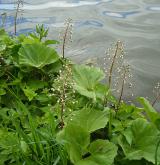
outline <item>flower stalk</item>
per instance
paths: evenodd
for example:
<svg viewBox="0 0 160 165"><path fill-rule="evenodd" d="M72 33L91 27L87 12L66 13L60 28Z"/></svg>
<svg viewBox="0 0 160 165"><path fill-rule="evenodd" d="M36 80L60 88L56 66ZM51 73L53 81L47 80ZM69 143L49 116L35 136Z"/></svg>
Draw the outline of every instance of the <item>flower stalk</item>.
<svg viewBox="0 0 160 165"><path fill-rule="evenodd" d="M118 52L119 46L119 42L118 44L119 40L116 44L116 47L114 55L112 60L110 69L109 70L108 84L109 90L111 88L112 80L112 75L114 66Z"/></svg>
<svg viewBox="0 0 160 165"><path fill-rule="evenodd" d="M127 69L124 65L123 69L124 69L122 80L122 84L120 92L120 95L118 101L117 108L118 110L121 104L122 98L124 91L125 82L126 80Z"/></svg>
<svg viewBox="0 0 160 165"><path fill-rule="evenodd" d="M18 14L20 10L21 5L23 5L23 0L17 0L16 5L17 3L16 10L14 20L14 33L16 36L17 32L17 24Z"/></svg>
<svg viewBox="0 0 160 165"><path fill-rule="evenodd" d="M66 25L63 36L62 37L62 57L64 60L65 56L65 50L68 40L72 41L71 40L72 35L71 37L72 31L71 32L72 27L72 23L71 25L72 19L67 19L69 20L66 20L65 26Z"/></svg>
<svg viewBox="0 0 160 165"><path fill-rule="evenodd" d="M154 101L152 103L153 108L157 102L160 98L160 85L159 81L155 87L154 91L153 91L155 94L156 95Z"/></svg>
<svg viewBox="0 0 160 165"><path fill-rule="evenodd" d="M108 89L111 90L112 88L112 84L113 74L115 66L115 65L120 58L123 58L123 45L121 41L117 41L116 45L115 46L114 52L113 53L113 57L109 57L109 60L111 60L110 62L111 64L108 70L104 72L107 72L108 74L108 84L107 82L108 86ZM107 94L106 95L104 99L104 106L108 103Z"/></svg>

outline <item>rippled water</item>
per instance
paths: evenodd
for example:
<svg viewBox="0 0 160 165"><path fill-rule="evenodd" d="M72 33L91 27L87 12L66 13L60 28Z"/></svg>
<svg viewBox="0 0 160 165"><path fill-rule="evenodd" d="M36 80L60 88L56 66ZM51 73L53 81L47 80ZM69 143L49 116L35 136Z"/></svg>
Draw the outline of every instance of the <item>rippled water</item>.
<svg viewBox="0 0 160 165"><path fill-rule="evenodd" d="M126 52L126 61L130 64L133 71L135 88L134 86L135 95L146 96L150 97L152 100L152 90L155 83L160 80L160 0L61 0L27 0L23 7L23 13L18 22L18 27L19 33L32 31L36 24L40 24L42 23L51 28L50 29L49 38L57 38L61 27L63 27L63 23L66 18L72 18L74 21L74 34L73 36L74 42L67 51L67 56L68 56L77 61L83 61L92 58L97 58L103 61L104 53L105 51L111 44L119 39L125 42ZM8 18L7 16L6 27L8 31L13 31L13 27L14 19L13 15L14 11L14 1L4 0L0 0L0 13L7 12Z"/></svg>

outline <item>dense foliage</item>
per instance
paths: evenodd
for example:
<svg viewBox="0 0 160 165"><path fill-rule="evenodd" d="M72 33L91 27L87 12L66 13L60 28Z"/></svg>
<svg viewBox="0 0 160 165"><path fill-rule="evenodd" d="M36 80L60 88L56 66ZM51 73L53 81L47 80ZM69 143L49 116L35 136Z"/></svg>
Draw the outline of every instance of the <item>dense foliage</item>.
<svg viewBox="0 0 160 165"><path fill-rule="evenodd" d="M42 26L37 26L36 33L29 34L28 36L22 35L16 37L9 36L2 28L0 31L0 164L31 165L72 165L133 165L160 165L160 115L150 104L145 98L138 98L138 102L142 105L140 107L122 102L117 101L112 95L110 88L102 82L106 76L100 68L74 64L67 59L60 57L54 47L60 42L53 40L46 40L47 32Z"/></svg>

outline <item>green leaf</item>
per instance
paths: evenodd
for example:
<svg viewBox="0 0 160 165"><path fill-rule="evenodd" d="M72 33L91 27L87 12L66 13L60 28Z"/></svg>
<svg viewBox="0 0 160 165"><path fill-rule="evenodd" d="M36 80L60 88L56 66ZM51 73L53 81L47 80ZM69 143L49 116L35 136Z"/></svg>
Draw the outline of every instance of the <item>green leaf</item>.
<svg viewBox="0 0 160 165"><path fill-rule="evenodd" d="M90 142L90 133L101 128L104 128L108 122L108 112L106 111L100 111L89 109L86 109L74 112L73 112L69 118L68 122L66 126L63 131L59 134L58 139L66 142L67 150L70 156L72 163L75 163L81 160L84 154L85 155L87 152L87 147L89 146Z"/></svg>
<svg viewBox="0 0 160 165"><path fill-rule="evenodd" d="M24 45L20 48L19 53L19 64L21 65L30 66L38 68L42 68L46 65L54 63L59 59L57 52L53 49L46 46L40 43L34 43L30 45Z"/></svg>
<svg viewBox="0 0 160 165"><path fill-rule="evenodd" d="M47 40L43 43L46 45L57 44L59 44L59 41L53 40Z"/></svg>
<svg viewBox="0 0 160 165"><path fill-rule="evenodd" d="M66 143L67 152L69 153L70 159L73 163L77 162L78 161L82 158L82 155L86 153L87 149L88 144L89 146L90 140L90 136L88 132L83 128L77 125L71 123L67 125L64 130L60 132L57 139L61 141L65 141Z"/></svg>
<svg viewBox="0 0 160 165"><path fill-rule="evenodd" d="M0 131L0 163L5 164L4 162L9 161L9 162L12 161L16 160L14 158L14 153L19 152L19 148L17 147L18 145L18 138L16 134L17 133L10 132L6 130L8 129L1 128Z"/></svg>
<svg viewBox="0 0 160 165"><path fill-rule="evenodd" d="M59 72L60 69L62 69L62 63L59 59L58 61L52 64L48 65L43 68L44 70L47 74L51 74Z"/></svg>
<svg viewBox="0 0 160 165"><path fill-rule="evenodd" d="M26 153L27 153L28 150L28 146L26 142L24 141L20 141L20 145L23 152Z"/></svg>
<svg viewBox="0 0 160 165"><path fill-rule="evenodd" d="M159 137L160 139L159 135L160 133L154 125L143 119L136 119L136 120L132 122L131 126L125 131L124 136L121 136L119 139L119 144L122 148L126 157L126 159L133 160L140 160L143 158L150 162L155 163L155 155L156 147ZM160 164L160 150L158 153L158 160Z"/></svg>
<svg viewBox="0 0 160 165"><path fill-rule="evenodd" d="M7 94L6 93L5 89L1 88L0 89L0 96Z"/></svg>
<svg viewBox="0 0 160 165"><path fill-rule="evenodd" d="M71 117L69 118L71 119L69 123L74 123L74 125L78 125L83 128L87 131L90 132L90 133L95 131L101 128L103 128L107 125L108 121L108 111L100 111L92 109L82 109L84 110L77 111L72 113Z"/></svg>
<svg viewBox="0 0 160 165"><path fill-rule="evenodd" d="M112 127L112 132L122 132L120 131L124 130L124 128L122 122L114 118L112 119L112 123L113 129Z"/></svg>
<svg viewBox="0 0 160 165"><path fill-rule="evenodd" d="M33 92L35 91L28 87L24 87L26 88L23 88L24 93L27 97L29 101L33 101L32 100L36 95L37 97L37 93Z"/></svg>
<svg viewBox="0 0 160 165"><path fill-rule="evenodd" d="M35 99L41 102L42 103L46 103L52 100L52 98L45 94L38 94ZM48 106L47 105L47 107L48 107Z"/></svg>
<svg viewBox="0 0 160 165"><path fill-rule="evenodd" d="M122 103L120 108L117 113L118 120L119 119L122 121L126 121L128 118L129 120L132 119L142 118L145 116L143 115L142 114L143 110L141 107L141 109L136 107L135 105L129 105L125 103Z"/></svg>
<svg viewBox="0 0 160 165"><path fill-rule="evenodd" d="M89 149L89 153L92 154L88 157L79 161L79 162L75 164L78 165L112 165L114 161L115 156L117 155L117 149L119 148L112 143L107 140L103 140L99 139L100 140L97 140L91 143Z"/></svg>
<svg viewBox="0 0 160 165"><path fill-rule="evenodd" d="M96 97L104 101L105 97L108 96L109 90L107 86L103 84L99 83L100 84L97 84L95 89L96 91L95 90L96 94Z"/></svg>
<svg viewBox="0 0 160 165"><path fill-rule="evenodd" d="M85 160L81 160L77 163L74 165L100 165L98 164L92 160L88 159L83 159Z"/></svg>
<svg viewBox="0 0 160 165"><path fill-rule="evenodd" d="M29 37L25 37L23 40L22 45L34 44L38 43L36 44L40 43L39 39L38 38L34 38L31 36L27 36Z"/></svg>
<svg viewBox="0 0 160 165"><path fill-rule="evenodd" d="M160 118L159 118L157 119L156 119L155 123L154 123L157 127L160 132Z"/></svg>
<svg viewBox="0 0 160 165"><path fill-rule="evenodd" d="M8 85L19 85L21 82L22 81L18 78L17 78L12 81L13 82L8 83Z"/></svg>
<svg viewBox="0 0 160 165"><path fill-rule="evenodd" d="M27 82L27 86L30 88L35 91L39 89L43 89L46 85L47 87L47 82L38 80L30 80Z"/></svg>
<svg viewBox="0 0 160 165"><path fill-rule="evenodd" d="M149 102L149 101L142 97L141 97L138 99L140 102L144 107L144 111L146 112L147 116L151 122L155 123L157 119L160 119L160 115L152 106Z"/></svg>
<svg viewBox="0 0 160 165"><path fill-rule="evenodd" d="M99 81L103 79L104 78L104 74L103 71L98 68L95 68L83 65L75 65L73 68L73 78L75 82L75 86L74 87L76 91L80 93L80 94L93 99L95 100L96 98L96 86L98 85Z"/></svg>
<svg viewBox="0 0 160 165"><path fill-rule="evenodd" d="M7 36L7 34L3 28L0 28L0 38L4 36Z"/></svg>
<svg viewBox="0 0 160 165"><path fill-rule="evenodd" d="M2 51L6 49L6 45L2 43L0 43L0 51Z"/></svg>

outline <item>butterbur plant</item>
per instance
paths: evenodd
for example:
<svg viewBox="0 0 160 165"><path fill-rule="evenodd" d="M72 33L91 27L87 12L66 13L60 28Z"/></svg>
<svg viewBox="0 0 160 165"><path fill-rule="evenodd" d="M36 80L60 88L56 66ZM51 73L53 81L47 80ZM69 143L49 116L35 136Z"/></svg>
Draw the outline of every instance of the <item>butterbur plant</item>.
<svg viewBox="0 0 160 165"><path fill-rule="evenodd" d="M49 31L48 27L47 29L45 29L43 24L41 25L37 25L36 28L37 37L38 37L40 41L44 38L47 37L48 33L48 29Z"/></svg>
<svg viewBox="0 0 160 165"><path fill-rule="evenodd" d="M70 42L72 42L72 32L73 28L72 19L67 19L64 24L64 28L61 32L60 35L60 39L62 43L62 57L64 60L65 56L65 50L67 46L69 43Z"/></svg>
<svg viewBox="0 0 160 165"><path fill-rule="evenodd" d="M14 33L16 36L17 32L17 25L18 15L20 11L21 13L21 9L23 6L23 0L18 0L15 2L15 6L16 10L15 8L16 12L15 10L14 23Z"/></svg>

